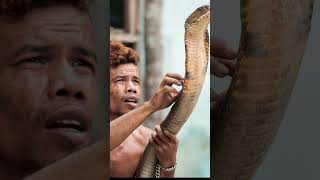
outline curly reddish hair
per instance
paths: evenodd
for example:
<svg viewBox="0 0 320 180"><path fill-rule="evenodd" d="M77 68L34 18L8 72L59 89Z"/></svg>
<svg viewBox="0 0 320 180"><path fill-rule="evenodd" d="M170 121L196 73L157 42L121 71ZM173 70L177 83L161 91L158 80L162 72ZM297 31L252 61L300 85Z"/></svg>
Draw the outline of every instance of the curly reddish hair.
<svg viewBox="0 0 320 180"><path fill-rule="evenodd" d="M126 46L122 43L118 41L110 41L110 65L112 68L116 68L117 67L121 64L124 64L131 63L135 65L138 65L139 61L139 56L137 52L131 48L130 48Z"/></svg>

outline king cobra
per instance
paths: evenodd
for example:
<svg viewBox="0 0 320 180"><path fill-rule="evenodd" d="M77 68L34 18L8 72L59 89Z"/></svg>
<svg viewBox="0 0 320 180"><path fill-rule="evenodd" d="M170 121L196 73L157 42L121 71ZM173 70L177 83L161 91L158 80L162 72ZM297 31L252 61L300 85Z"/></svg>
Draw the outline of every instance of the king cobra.
<svg viewBox="0 0 320 180"><path fill-rule="evenodd" d="M185 66L185 78L181 92L176 102L165 119L161 124L162 129L165 129L174 134L177 134L192 112L196 104L201 91L206 74L209 55L209 38L207 29L210 19L210 13L209 6L202 6L197 9L186 19L185 26L185 40L184 38L186 55ZM151 144L149 143L146 148L141 160L138 166L135 177L154 177L155 166L157 162L156 156Z"/></svg>
<svg viewBox="0 0 320 180"><path fill-rule="evenodd" d="M297 76L306 45L310 28L314 0L241 0L241 36L236 69L224 103L223 103L214 121L213 162L213 176L215 180L249 180L254 176L257 169L262 162L265 155L274 138L282 120Z"/></svg>

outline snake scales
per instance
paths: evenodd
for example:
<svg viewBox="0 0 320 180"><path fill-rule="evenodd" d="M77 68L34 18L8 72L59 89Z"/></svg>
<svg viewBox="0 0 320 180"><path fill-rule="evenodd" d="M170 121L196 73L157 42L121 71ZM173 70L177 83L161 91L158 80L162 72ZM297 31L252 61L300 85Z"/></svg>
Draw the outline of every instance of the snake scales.
<svg viewBox="0 0 320 180"><path fill-rule="evenodd" d="M185 23L185 48L186 54L185 69L185 78L182 90L176 102L171 109L165 120L161 123L161 127L172 133L177 134L192 112L192 111L195 106L202 88L206 73L209 55L209 41L207 29L209 23L210 15L209 6L202 6L195 10L187 19ZM153 149L150 143L149 143L146 148L142 158L138 166L135 177L154 177L154 171L157 160Z"/></svg>
<svg viewBox="0 0 320 180"><path fill-rule="evenodd" d="M270 146L283 118L292 90L294 86L306 45L310 28L314 0L241 0L241 22L242 28L238 60L235 73L232 80L230 87L227 93L226 101L222 105L221 110L214 121L213 162L213 175L216 180L248 180L253 177L257 169L263 160L269 146Z"/></svg>

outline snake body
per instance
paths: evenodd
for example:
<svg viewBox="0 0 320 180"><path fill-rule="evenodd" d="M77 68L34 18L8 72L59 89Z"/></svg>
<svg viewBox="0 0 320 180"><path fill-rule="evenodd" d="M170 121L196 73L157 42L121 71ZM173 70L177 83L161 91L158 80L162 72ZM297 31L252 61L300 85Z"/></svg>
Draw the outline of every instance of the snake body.
<svg viewBox="0 0 320 180"><path fill-rule="evenodd" d="M184 38L186 58L185 63L185 78L181 92L175 103L167 116L160 126L165 129L174 134L177 134L192 112L196 104L201 91L206 74L209 55L209 41L207 29L210 19L210 13L209 6L202 6L195 10L187 19L185 23L185 38ZM154 172L157 161L152 145L149 143L146 148L142 158L138 166L135 177L154 177Z"/></svg>
<svg viewBox="0 0 320 180"><path fill-rule="evenodd" d="M213 159L213 177L217 180L248 180L252 178L263 159L274 138L282 120L297 76L306 45L310 28L313 6L313 0L241 0L241 22L242 28L238 60L235 73L234 75L224 103L214 122Z"/></svg>

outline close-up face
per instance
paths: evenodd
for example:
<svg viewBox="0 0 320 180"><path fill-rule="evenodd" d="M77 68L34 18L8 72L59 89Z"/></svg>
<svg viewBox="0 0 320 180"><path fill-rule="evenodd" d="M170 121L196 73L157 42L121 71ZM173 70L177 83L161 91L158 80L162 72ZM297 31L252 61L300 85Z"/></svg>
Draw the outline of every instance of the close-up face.
<svg viewBox="0 0 320 180"><path fill-rule="evenodd" d="M0 159L22 167L39 168L44 166L88 145L91 140L90 130L97 103L96 57L93 45L91 24L88 14L80 11L70 6L55 6L55 7L35 9L18 21L6 20L0 22L0 85Z"/></svg>
<svg viewBox="0 0 320 180"><path fill-rule="evenodd" d="M110 113L116 116L120 116L138 107L138 102L141 96L141 81L139 77L139 73L138 66L131 63L126 64L122 64L115 68L110 68Z"/></svg>

